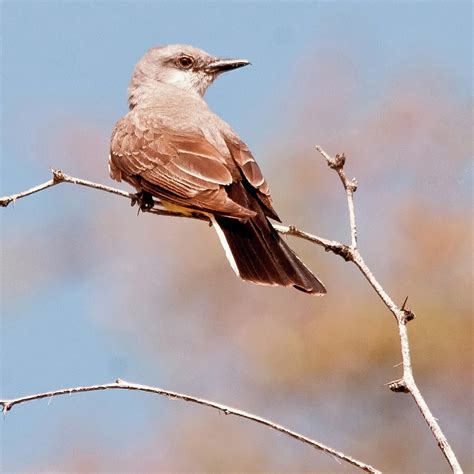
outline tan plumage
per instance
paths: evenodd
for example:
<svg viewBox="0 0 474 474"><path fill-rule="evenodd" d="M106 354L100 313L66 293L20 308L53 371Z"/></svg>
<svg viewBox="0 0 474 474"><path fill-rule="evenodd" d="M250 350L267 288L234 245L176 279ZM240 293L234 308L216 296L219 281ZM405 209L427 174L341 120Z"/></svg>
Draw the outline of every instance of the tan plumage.
<svg viewBox="0 0 474 474"><path fill-rule="evenodd" d="M242 179L241 172L261 195L263 200L271 207L267 186L257 165L249 153L245 162L242 156L237 156L242 166L230 156L225 157L198 132L180 133L170 129L161 121L155 117L153 109L135 109L116 124L112 135L109 165L111 176L115 179L124 180L159 198L194 210L241 218L249 217L255 215L230 199L225 188L235 180Z"/></svg>
<svg viewBox="0 0 474 474"><path fill-rule="evenodd" d="M266 218L279 219L273 207L268 186L249 149L228 125L211 111L202 97L206 89L220 72L247 64L247 61L219 60L191 46L175 45L150 50L136 66L129 90L130 112L116 124L112 134L109 164L111 177L119 181L123 179L138 189L158 198L167 205L204 213L211 217L233 269L241 278L262 284L292 286L311 294L325 294L324 287L301 262L272 227ZM185 67L183 57L192 64Z"/></svg>

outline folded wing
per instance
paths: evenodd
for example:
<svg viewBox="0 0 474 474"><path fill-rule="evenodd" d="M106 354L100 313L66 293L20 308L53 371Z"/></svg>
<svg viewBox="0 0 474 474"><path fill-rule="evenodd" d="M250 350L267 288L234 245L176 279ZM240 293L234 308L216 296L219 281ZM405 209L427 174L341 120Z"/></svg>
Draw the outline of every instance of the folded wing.
<svg viewBox="0 0 474 474"><path fill-rule="evenodd" d="M199 133L180 133L169 129L153 117L129 115L117 123L112 136L109 164L111 177L117 180L124 180L150 193L159 199L195 210L244 219L254 215L254 212L234 202L225 189L241 177L237 166L232 166L231 159L226 160L219 151Z"/></svg>

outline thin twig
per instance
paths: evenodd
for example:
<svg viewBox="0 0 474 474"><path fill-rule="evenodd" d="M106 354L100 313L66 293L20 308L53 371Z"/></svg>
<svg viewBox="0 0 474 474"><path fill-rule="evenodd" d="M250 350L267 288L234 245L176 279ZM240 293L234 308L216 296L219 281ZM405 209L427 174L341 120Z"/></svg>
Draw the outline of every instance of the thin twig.
<svg viewBox="0 0 474 474"><path fill-rule="evenodd" d="M350 252L350 248L346 245L333 240L329 240L306 232L299 229L292 225L288 226L279 224L273 224L273 226L277 231L283 235L288 235L300 238L316 244L321 246L328 252L332 252L340 256L347 261L351 261L352 257Z"/></svg>
<svg viewBox="0 0 474 474"><path fill-rule="evenodd" d="M160 388L127 382L123 380L117 379L114 383L62 389L18 398L9 400L0 400L4 413L8 412L14 405L18 405L29 401L75 393L98 391L113 389L133 390L153 393L173 399L177 399L213 408L227 415L232 415L256 422L267 427L285 434L297 440L313 447L352 465L366 472L373 473L380 473L380 471L369 465L353 458L339 451L333 449L315 440L302 435L270 420L261 417L235 408L201 398Z"/></svg>
<svg viewBox="0 0 474 474"><path fill-rule="evenodd" d="M351 246L353 250L357 249L357 229L355 215L354 199L353 197L358 185L357 180L354 179L350 180L346 177L344 170L344 166L346 159L344 153L340 155L336 155L335 158L331 158L320 146L316 146L316 150L325 158L329 167L336 171L344 187L346 193L348 205L351 240Z"/></svg>
<svg viewBox="0 0 474 474"><path fill-rule="evenodd" d="M7 207L10 203L14 203L20 199L62 183L68 183L82 186L106 192L130 199L133 204L136 200L136 195L122 190L94 182L71 176L58 169L52 169L53 178L44 183L22 192L8 196L0 197L0 207ZM196 213L185 214L180 212L164 209L159 200L154 200L154 207L150 209L141 209L142 212L148 212L157 215L176 217L182 217L203 220L208 220L204 216Z"/></svg>
<svg viewBox="0 0 474 474"><path fill-rule="evenodd" d="M54 186L57 184L52 178L51 180L22 192L8 196L3 196L5 197L0 198L0 206L7 207L10 203L22 198L38 192Z"/></svg>
<svg viewBox="0 0 474 474"><path fill-rule="evenodd" d="M70 176L57 169L52 169L53 178L50 180L44 183L22 192L0 198L0 206L5 207L11 203L35 193L39 192L62 183L69 183L84 186L114 194L131 199L134 195L125 191L124 191L100 184Z"/></svg>

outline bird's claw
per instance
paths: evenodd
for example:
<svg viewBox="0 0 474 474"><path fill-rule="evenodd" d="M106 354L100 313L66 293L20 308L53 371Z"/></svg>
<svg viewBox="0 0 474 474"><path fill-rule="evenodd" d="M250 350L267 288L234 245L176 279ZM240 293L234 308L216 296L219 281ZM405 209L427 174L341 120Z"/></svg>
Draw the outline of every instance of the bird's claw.
<svg viewBox="0 0 474 474"><path fill-rule="evenodd" d="M137 204L139 209L137 210L144 212L148 211L153 208L155 203L152 195L145 191L141 191L131 196L131 205L132 207Z"/></svg>

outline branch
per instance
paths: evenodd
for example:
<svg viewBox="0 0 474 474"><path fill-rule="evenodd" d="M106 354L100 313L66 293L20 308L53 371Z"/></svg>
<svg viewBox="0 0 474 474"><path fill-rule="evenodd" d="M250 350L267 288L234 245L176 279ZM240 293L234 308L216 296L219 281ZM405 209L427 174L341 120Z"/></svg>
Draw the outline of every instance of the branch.
<svg viewBox="0 0 474 474"><path fill-rule="evenodd" d="M68 183L82 186L106 192L130 199L133 206L137 199L137 195L133 193L128 192L108 186L86 180L70 176L58 169L52 169L52 179L44 183L22 192L8 196L0 197L0 207L7 207L10 203L14 203L18 200L33 194L47 189L62 183ZM202 216L196 213L186 214L165 209L162 205L159 200L154 200L154 207L150 209L141 209L141 211L159 215L191 218L201 220L208 220Z"/></svg>
<svg viewBox="0 0 474 474"><path fill-rule="evenodd" d="M52 169L52 179L44 183L22 192L6 196L0 197L0 207L6 207L18 200L33 194L47 189L62 183L68 183L82 186L106 192L127 198L131 201L132 205L136 202L137 198L136 194L127 192L119 189L71 176L58 169ZM349 248L345 245L338 242L322 238L298 229L293 226L287 226L279 224L273 224L274 228L282 234L289 235L301 238L317 244L332 252L342 256L348 255ZM208 220L204 217L196 213L186 214L176 211L172 211L165 209L158 199L154 199L154 206L150 209L142 208L142 212L174 217L181 217L202 220Z"/></svg>
<svg viewBox="0 0 474 474"><path fill-rule="evenodd" d="M371 466L344 454L308 437L304 436L281 425L253 414L215 402L185 394L167 390L161 388L132 383L117 379L114 383L62 389L18 398L9 400L0 400L0 405L2 405L4 415L15 405L44 398L51 398L57 396L75 393L87 392L117 389L148 392L167 397L171 399L177 399L213 408L227 415L232 415L259 423L269 428L280 432L303 443L307 444L354 466L366 472L377 474L381 472Z"/></svg>
<svg viewBox="0 0 474 474"><path fill-rule="evenodd" d="M74 184L80 185L107 192L131 199L134 196L130 193L100 184L69 176L60 170L52 169L52 179L44 183L22 192L8 196L2 197L0 199L0 206L7 207L11 202L15 203L17 200L57 185L64 182Z"/></svg>
<svg viewBox="0 0 474 474"><path fill-rule="evenodd" d="M408 336L406 323L415 318L414 312L405 307L406 301L401 307L397 306L375 277L360 254L357 244L357 228L355 215L354 194L358 185L356 180L350 180L345 176L344 167L346 159L345 154L337 155L332 159L320 146L316 146L317 151L326 159L328 166L338 174L345 191L348 205L351 246L310 234L293 226L274 224L275 229L282 234L298 237L321 246L326 250L340 256L346 261L353 262L364 276L377 294L393 315L398 325L403 365L403 373L401 378L388 384L390 389L395 392L402 392L411 394L421 413L453 471L460 474L462 470L451 447L421 394L415 382L412 369ZM118 195L130 199L133 205L137 199L137 195L120 190L70 176L59 170L52 170L53 179L40 185L20 193L0 198L0 206L6 207L12 202L32 194L64 182L84 186ZM159 201L155 200L155 206L150 209L141 209L152 214L207 220L198 214L185 214L165 209ZM87 387L82 389L72 389L76 391L88 391L93 390ZM36 398L27 397L20 402ZM125 388L113 386L105 388ZM52 395L66 393L61 391ZM104 388L92 388L99 391Z"/></svg>
<svg viewBox="0 0 474 474"><path fill-rule="evenodd" d="M407 298L401 308L396 305L375 277L363 259L357 247L357 229L355 215L353 195L357 188L357 181L347 179L343 169L346 159L344 154L332 158L318 145L317 150L326 160L330 168L336 171L345 189L348 203L351 240L351 246L341 246L345 249L343 254L339 253L341 243L323 241L319 244L328 250L340 255L347 261L351 261L355 264L396 319L399 333L403 366L403 373L401 378L388 384L390 389L395 392L401 392L411 394L437 442L443 454L446 458L453 472L462 473L461 467L451 447L416 384L413 373L410 352L407 327L407 323L415 318L414 312L405 307ZM289 234L304 238L311 241L322 240L294 228ZM335 248L330 247L335 244Z"/></svg>
<svg viewBox="0 0 474 474"><path fill-rule="evenodd" d="M317 151L325 158L330 168L336 171L343 185L346 192L348 206L351 237L351 247L356 250L357 246L357 229L355 215L354 202L353 195L357 189L358 184L356 179L348 180L344 171L344 166L346 159L344 153L340 155L336 155L333 160L320 146L316 146Z"/></svg>

